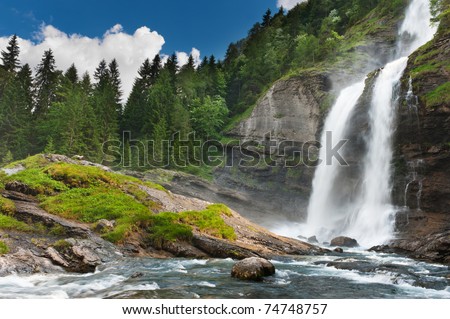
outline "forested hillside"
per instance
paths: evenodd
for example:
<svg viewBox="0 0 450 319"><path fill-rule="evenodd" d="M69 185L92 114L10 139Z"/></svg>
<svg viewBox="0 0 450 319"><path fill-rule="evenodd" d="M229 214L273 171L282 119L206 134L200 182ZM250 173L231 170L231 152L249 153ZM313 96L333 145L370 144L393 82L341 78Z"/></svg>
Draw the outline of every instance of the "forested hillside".
<svg viewBox="0 0 450 319"><path fill-rule="evenodd" d="M344 41L346 33L354 40L371 30L351 29L364 18L366 28L379 28L376 16L398 15L405 6L406 0L337 0L316 0L302 3L286 13L282 8L275 15L268 10L260 22L256 23L249 32L248 37L230 45L222 62L213 56L205 58L197 68L191 55L188 63L180 68L175 55L170 56L163 65L161 56L145 60L139 70L130 97L123 96L121 90L120 67L115 60L100 62L93 79L87 74L78 74L75 64L67 70L58 70L51 50L44 52L40 63L34 71L27 64L21 65L19 58L20 49L16 35L11 38L8 47L2 49L0 75L0 158L4 164L40 152L54 152L69 155L81 154L94 161L118 161L117 157L104 157L102 150L103 142L122 139L123 132L131 132L125 135L126 149L123 160L136 168L147 166L184 166L185 159L199 158L192 148L181 149L178 141L185 140L193 146L196 140L221 139L224 126L240 118L277 79L303 69L317 68L323 63L332 64L353 50L357 42ZM156 145L170 139L172 148L155 147L154 156L147 160L139 148L149 144L136 142L151 140Z"/></svg>

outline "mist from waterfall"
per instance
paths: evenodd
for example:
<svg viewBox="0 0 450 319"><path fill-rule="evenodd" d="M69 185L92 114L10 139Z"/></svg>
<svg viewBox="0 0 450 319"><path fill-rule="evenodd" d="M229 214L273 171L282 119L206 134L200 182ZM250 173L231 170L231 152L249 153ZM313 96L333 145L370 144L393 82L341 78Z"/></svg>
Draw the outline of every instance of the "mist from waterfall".
<svg viewBox="0 0 450 319"><path fill-rule="evenodd" d="M432 39L437 28L432 26L429 0L412 0L406 11L405 18L399 30L399 36L396 59L387 64L379 73L371 93L372 98L369 109L369 135L367 139L367 153L364 158L362 178L353 195L342 198L342 190L339 190L339 176L343 168L336 163L328 166L323 163L317 168L313 182L313 189L308 209L308 220L304 230L304 235L316 235L320 241L328 241L334 236L344 235L356 238L360 244L366 247L383 243L392 237L396 208L391 204L392 178L391 174L392 150L392 137L394 128L395 112L396 106L399 99L399 83L407 65L409 55L423 45ZM364 81L353 85L341 91L340 95L327 118L322 136L322 145L324 145L327 130L333 132L333 139L334 143L345 137L345 133L352 126L351 115L358 101L364 90ZM325 159L324 149L321 149L320 158Z"/></svg>

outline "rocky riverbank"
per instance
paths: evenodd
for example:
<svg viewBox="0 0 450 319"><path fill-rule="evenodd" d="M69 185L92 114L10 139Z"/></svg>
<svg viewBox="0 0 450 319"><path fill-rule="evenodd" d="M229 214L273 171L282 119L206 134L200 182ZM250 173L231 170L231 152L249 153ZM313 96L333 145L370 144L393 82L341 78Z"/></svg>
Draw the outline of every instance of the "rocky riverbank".
<svg viewBox="0 0 450 319"><path fill-rule="evenodd" d="M109 168L81 160L76 160L58 155L38 155L6 168L2 176L0 227L0 240L5 248L0 259L0 276L13 273L92 272L99 265L125 257L148 257L163 258L178 257L201 258L226 258L243 259L249 257L272 258L276 256L315 254L323 254L325 250L303 242L278 236L251 222L223 205L216 205L199 199L175 194L158 185L111 172ZM129 201L133 209L120 212L106 203L98 207L94 206L108 198L108 194L115 195L119 201ZM103 218L116 214L116 219ZM143 213L139 216L135 210L141 209ZM85 205L77 210L77 204ZM118 207L121 202L114 202Z"/></svg>

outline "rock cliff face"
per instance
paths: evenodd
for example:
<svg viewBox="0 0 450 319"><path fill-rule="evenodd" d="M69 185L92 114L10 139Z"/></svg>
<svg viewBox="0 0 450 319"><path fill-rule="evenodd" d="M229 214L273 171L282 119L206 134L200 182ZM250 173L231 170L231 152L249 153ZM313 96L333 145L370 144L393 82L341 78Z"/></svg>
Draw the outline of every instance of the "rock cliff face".
<svg viewBox="0 0 450 319"><path fill-rule="evenodd" d="M300 76L276 82L256 106L249 118L243 121L234 129L230 131L230 135L237 137L244 141L263 141L270 135L275 139L281 141L285 140L301 142L316 141L321 119L320 113L320 109L326 95L331 89L331 81L325 74L312 74L310 75Z"/></svg>
<svg viewBox="0 0 450 319"><path fill-rule="evenodd" d="M243 121L228 134L234 138L240 140L242 147L230 147L227 151L227 163L233 163L215 171L215 182L219 187L238 193L241 199L250 199L251 204L247 205L242 210L245 215L260 223L269 224L281 218L297 220L305 213L313 175L314 169L294 160L308 159L308 147L316 145L319 136L322 123L321 108L327 101L331 88L331 82L327 74L314 74L310 73L277 82L258 103L249 118ZM240 165L241 160L246 159L246 151L250 151L258 157L258 161L249 165ZM237 201L229 197L228 204L232 207L242 209ZM286 165L286 161L293 160L292 165ZM317 147L310 148L316 155Z"/></svg>
<svg viewBox="0 0 450 319"><path fill-rule="evenodd" d="M450 14L448 13L442 17L438 33L434 39L411 56L403 80L403 89L406 97L398 111L398 122L395 140L395 182L393 195L395 204L405 209L397 217L398 239L394 245L407 251L417 257L449 262L450 240L448 233L450 229L450 71ZM439 244L435 244L436 249L430 248L430 243L435 242L439 237Z"/></svg>

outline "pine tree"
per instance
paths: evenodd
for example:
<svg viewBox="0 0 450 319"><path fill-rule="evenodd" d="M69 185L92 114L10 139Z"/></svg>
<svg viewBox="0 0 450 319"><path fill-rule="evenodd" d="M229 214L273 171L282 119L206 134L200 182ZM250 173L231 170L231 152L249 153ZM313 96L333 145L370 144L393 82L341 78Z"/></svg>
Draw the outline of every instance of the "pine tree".
<svg viewBox="0 0 450 319"><path fill-rule="evenodd" d="M90 102L89 93L84 90L81 83L72 84L70 81L66 81L58 91L59 101L53 104L50 111L47 130L51 132L51 141L57 152L71 156L76 154L83 155L92 159L99 159L99 147L98 134L95 116Z"/></svg>
<svg viewBox="0 0 450 319"><path fill-rule="evenodd" d="M13 155L10 150L7 150L6 154L3 157L1 163L2 166L4 166L12 162L14 159Z"/></svg>
<svg viewBox="0 0 450 319"><path fill-rule="evenodd" d="M115 58L110 62L109 67L109 72L111 84L114 91L116 102L120 109L118 111L122 112L121 111L120 105L122 96L121 85L120 74L118 64Z"/></svg>
<svg viewBox="0 0 450 319"><path fill-rule="evenodd" d="M96 88L100 90L107 86L110 81L110 76L108 68L105 60L103 58L99 64L94 74L94 78L97 82L95 86Z"/></svg>
<svg viewBox="0 0 450 319"><path fill-rule="evenodd" d="M174 52L168 59L165 65L165 69L167 70L171 80L171 85L174 91L175 92L176 92L178 67L178 63L176 54Z"/></svg>
<svg viewBox="0 0 450 319"><path fill-rule="evenodd" d="M272 16L271 18L271 11L272 10L268 9L267 10L263 17L262 27L266 27L270 26Z"/></svg>
<svg viewBox="0 0 450 319"><path fill-rule="evenodd" d="M21 86L22 92L23 92L26 105L27 112L30 114L32 113L34 96L33 95L33 84L32 71L29 65L30 64L26 64L22 66L20 70L17 74L17 78Z"/></svg>
<svg viewBox="0 0 450 319"><path fill-rule="evenodd" d="M57 73L55 69L55 61L52 50L50 49L45 51L42 59L40 63L36 69L36 74L35 81L34 85L36 93L36 103L34 111L35 118L40 118L44 117L47 113L52 103L55 99L55 94L57 82Z"/></svg>
<svg viewBox="0 0 450 319"><path fill-rule="evenodd" d="M0 143L0 151L6 152L8 150L13 150L16 157L21 158L27 155L30 149L30 143L29 138L31 118L30 107L30 97L31 95L30 88L23 84L18 76L15 76L10 79L5 88L3 96L0 102L0 134L1 138Z"/></svg>
<svg viewBox="0 0 450 319"><path fill-rule="evenodd" d="M74 64L72 64L67 70L64 75L64 77L68 80L73 84L76 84L79 80L78 75L78 71L76 68Z"/></svg>
<svg viewBox="0 0 450 319"><path fill-rule="evenodd" d="M19 67L19 56L20 50L18 44L17 36L13 35L9 41L7 46L6 51L1 51L1 56L3 67L7 72L15 72Z"/></svg>
<svg viewBox="0 0 450 319"><path fill-rule="evenodd" d="M112 77L105 61L106 60L102 60L96 70L94 76L97 81L94 87L92 100L93 102L93 107L96 119L96 123L98 127L98 133L100 144L102 144L112 139L116 139L119 128L119 117L117 101L117 91L112 81Z"/></svg>
<svg viewBox="0 0 450 319"><path fill-rule="evenodd" d="M150 83L153 84L155 83L158 78L161 71L161 58L159 54L157 54L154 58L151 65L150 76ZM141 76L142 78L142 75Z"/></svg>
<svg viewBox="0 0 450 319"><path fill-rule="evenodd" d="M123 115L123 119L121 127L122 131L130 131L134 137L141 137L141 133L144 127L146 120L143 115L146 112L148 96L148 90L155 81L153 78L154 74L159 74L159 69L153 67L147 58L143 63L138 71L138 77L135 79L133 87L124 109ZM157 58L155 57L154 61L158 67L160 66Z"/></svg>
<svg viewBox="0 0 450 319"><path fill-rule="evenodd" d="M92 92L92 89L91 78L89 74L90 73L85 72L82 77L80 84L82 89L89 95L87 96L91 96Z"/></svg>

